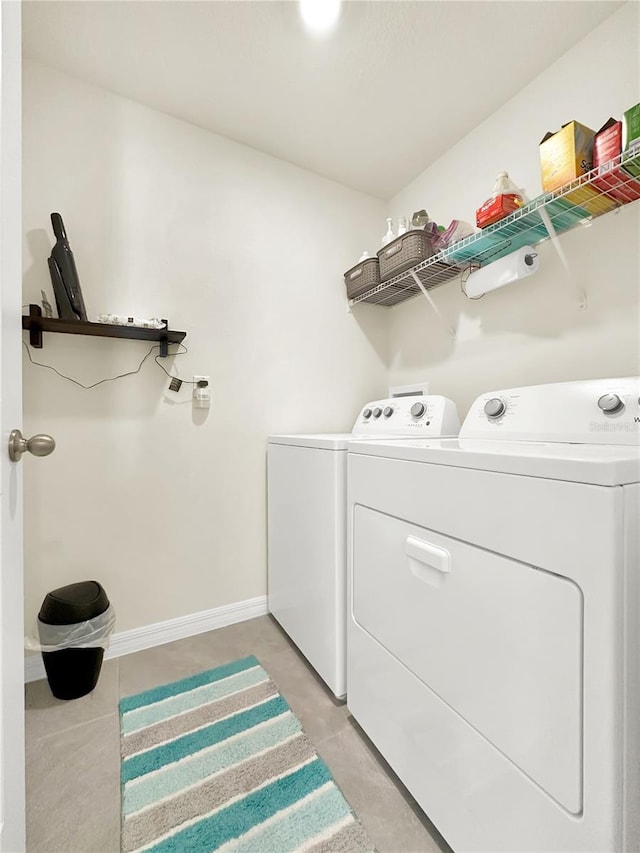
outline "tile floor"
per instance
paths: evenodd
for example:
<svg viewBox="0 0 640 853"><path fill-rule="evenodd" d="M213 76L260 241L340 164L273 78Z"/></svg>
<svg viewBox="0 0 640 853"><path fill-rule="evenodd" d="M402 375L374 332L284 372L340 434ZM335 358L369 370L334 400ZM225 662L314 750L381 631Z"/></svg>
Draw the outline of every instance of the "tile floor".
<svg viewBox="0 0 640 853"><path fill-rule="evenodd" d="M44 680L26 686L27 853L119 853L119 724L117 706L118 698L187 676L249 654L255 654L277 684L367 830L379 853L437 853L449 849L342 704L338 703L272 618L266 616L105 662L97 688L86 697L66 703L53 698Z"/></svg>

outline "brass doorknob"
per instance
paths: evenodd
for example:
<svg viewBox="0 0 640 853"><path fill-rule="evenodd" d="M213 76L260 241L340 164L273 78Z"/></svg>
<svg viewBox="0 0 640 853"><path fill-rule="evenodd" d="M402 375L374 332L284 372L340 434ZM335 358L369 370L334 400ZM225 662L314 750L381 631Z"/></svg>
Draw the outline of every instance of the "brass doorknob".
<svg viewBox="0 0 640 853"><path fill-rule="evenodd" d="M9 456L12 461L19 462L24 452L30 452L33 456L41 457L46 456L52 453L55 448L55 440L50 436L46 434L37 434L26 440L18 428L10 433L9 442Z"/></svg>

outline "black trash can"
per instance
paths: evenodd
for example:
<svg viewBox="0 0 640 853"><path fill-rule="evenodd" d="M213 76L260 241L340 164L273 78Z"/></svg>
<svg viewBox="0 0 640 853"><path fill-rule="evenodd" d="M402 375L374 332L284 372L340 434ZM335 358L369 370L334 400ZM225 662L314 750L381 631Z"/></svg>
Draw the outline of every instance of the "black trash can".
<svg viewBox="0 0 640 853"><path fill-rule="evenodd" d="M42 652L44 664L51 691L56 698L68 700L78 698L87 694L95 688L100 674L104 652L103 647L79 648L70 647L56 651ZM62 587L48 593L43 601L38 617L41 640L46 646L47 629L40 625L65 626L72 626L94 618L104 613L109 607L109 601L103 588L97 581L85 581Z"/></svg>

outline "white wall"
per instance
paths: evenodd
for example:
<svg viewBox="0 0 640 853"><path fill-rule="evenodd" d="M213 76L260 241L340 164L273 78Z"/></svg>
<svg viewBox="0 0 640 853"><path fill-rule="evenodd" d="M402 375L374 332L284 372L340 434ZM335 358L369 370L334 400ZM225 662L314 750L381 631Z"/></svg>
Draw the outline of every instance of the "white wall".
<svg viewBox="0 0 640 853"><path fill-rule="evenodd" d="M90 318L101 312L167 317L172 328L187 330L188 355L166 360L166 367L188 379L194 373L211 375L213 406L204 420L192 410L189 388L174 396L162 371L149 358L137 375L87 391L24 361L24 432L51 432L59 446L46 460L24 459L26 618L32 624L44 594L55 586L92 577L104 583L118 613L120 631L265 594L266 580L265 533L265 440L269 432L349 429L362 401L386 393L387 330L385 313L373 307L348 315L341 277L383 222L384 206L377 200L29 61L24 72L24 303L39 302L41 288L53 299L46 262L52 243L49 212L62 213L75 257ZM49 334L32 356L87 384L135 368L149 347L143 343Z"/></svg>
<svg viewBox="0 0 640 853"><path fill-rule="evenodd" d="M635 374L640 372L638 307L640 204L636 203L561 238L572 274L588 293L588 311L580 311L558 256L549 242L540 246L540 270L534 277L470 302L461 293L457 279L431 292L436 303L458 334L454 344L421 297L392 309L390 383L399 385L427 376L431 391L453 397L463 416L474 398L484 391L545 382ZM629 2L405 188L388 205L394 218L424 207L436 221L446 226L453 217L475 223L475 210L489 196L497 173L504 170L533 197L541 193L538 143L544 134L575 118L596 130L611 116L621 118L623 111L640 100L640 73L638 65L639 6ZM489 86L490 80L470 80L470 98L474 86ZM437 117L427 115L437 133Z"/></svg>
<svg viewBox="0 0 640 853"><path fill-rule="evenodd" d="M56 209L64 215L90 315L108 311L168 317L173 328L186 330L189 353L165 364L187 379L197 372L211 375L214 404L205 420L193 413L188 389L173 396L163 373L149 359L138 374L87 392L24 360L24 432L51 431L59 443L54 455L44 460L24 459L26 615L31 622L47 589L90 576L103 581L119 613L119 631L261 595L265 592L265 438L269 432L349 429L359 402L386 393L387 385L429 379L432 392L451 395L463 416L474 397L485 390L531 383L640 372L638 310L640 207L637 203L561 238L572 272L588 293L589 309L581 313L551 245L540 246L541 268L535 277L471 303L452 281L432 295L459 335L453 344L421 297L390 310L361 304L347 315L341 276L365 248L376 248L387 211L396 218L423 207L445 226L452 217L473 221L475 209L489 195L496 174L505 168L532 196L540 192L538 142L544 132L574 118L595 128L639 100L638 6L630 2L404 189L389 205L39 65L26 63L24 79L24 302L38 301L41 287L52 297L46 262L52 244L49 213ZM86 383L135 368L148 349L143 343L50 335L32 356ZM420 119L438 124L426 109Z"/></svg>

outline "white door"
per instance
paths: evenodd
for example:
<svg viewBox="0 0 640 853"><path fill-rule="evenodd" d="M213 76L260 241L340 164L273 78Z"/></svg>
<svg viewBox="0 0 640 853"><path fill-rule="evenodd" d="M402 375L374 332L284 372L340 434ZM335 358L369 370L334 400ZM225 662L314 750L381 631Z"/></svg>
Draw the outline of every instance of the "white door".
<svg viewBox="0 0 640 853"><path fill-rule="evenodd" d="M0 5L0 243L0 462L0 853L18 853L25 849L24 734L23 570L22 565L22 463L11 462L7 454L9 431L22 425L21 341L21 7L15 0L1 0Z"/></svg>

